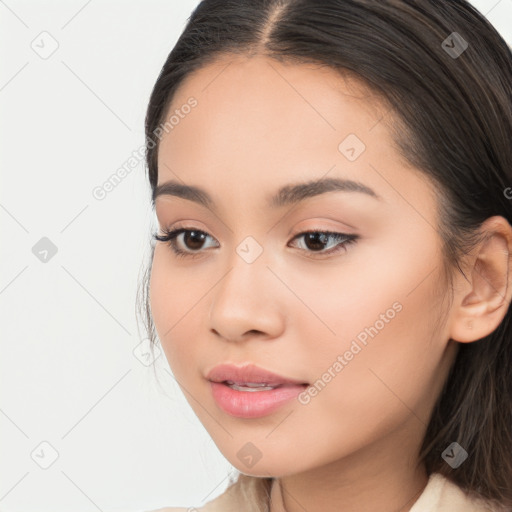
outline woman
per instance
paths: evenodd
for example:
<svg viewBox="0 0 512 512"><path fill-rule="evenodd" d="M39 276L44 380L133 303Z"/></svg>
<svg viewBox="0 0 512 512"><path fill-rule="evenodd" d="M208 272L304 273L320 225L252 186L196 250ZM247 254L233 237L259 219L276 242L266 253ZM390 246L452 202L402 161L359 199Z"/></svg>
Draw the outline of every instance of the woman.
<svg viewBox="0 0 512 512"><path fill-rule="evenodd" d="M157 334L174 375L191 406L222 453L241 472L224 493L198 510L211 511L455 511L512 510L512 337L510 320L512 232L512 52L483 16L464 0L204 0L198 5L160 73L150 99L146 121L148 171L159 228L144 286L148 330L154 343Z"/></svg>

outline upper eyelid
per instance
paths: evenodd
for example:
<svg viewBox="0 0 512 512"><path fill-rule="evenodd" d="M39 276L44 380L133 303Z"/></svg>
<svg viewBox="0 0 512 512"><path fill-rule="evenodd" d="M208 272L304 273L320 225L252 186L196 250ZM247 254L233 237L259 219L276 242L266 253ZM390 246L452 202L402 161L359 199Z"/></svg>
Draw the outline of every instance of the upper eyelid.
<svg viewBox="0 0 512 512"><path fill-rule="evenodd" d="M325 233L325 234L354 236L357 234L348 232L346 230L342 230L338 231L332 228L305 228L297 230L293 230L288 233L288 236L296 237L296 236L305 234L310 233ZM197 228L188 226L181 226L179 225L172 228L161 228L161 231L166 234L180 231L183 232L189 232L194 231L206 234L208 236L218 241L217 239L206 230L201 228Z"/></svg>

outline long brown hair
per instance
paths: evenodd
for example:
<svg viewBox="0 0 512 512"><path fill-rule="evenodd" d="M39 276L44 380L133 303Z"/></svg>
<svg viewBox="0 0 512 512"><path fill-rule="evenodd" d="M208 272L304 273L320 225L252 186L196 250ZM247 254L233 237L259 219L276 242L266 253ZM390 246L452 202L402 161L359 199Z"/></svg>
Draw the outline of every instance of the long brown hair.
<svg viewBox="0 0 512 512"><path fill-rule="evenodd" d="M182 34L166 60L151 94L145 124L149 183L153 192L157 184L158 129L179 85L191 73L225 54L264 55L281 61L323 64L341 72L354 73L389 103L401 128L394 133L397 148L408 161L427 175L438 186L441 221L438 228L443 244L446 267L450 272L460 271L459 258L476 242L475 233L483 221L492 215L500 215L512 223L512 205L506 190L512 183L512 55L509 47L483 15L464 0L203 0L193 12ZM429 473L439 472L467 491L512 507L512 333L510 307L503 321L493 333L477 342L461 344L454 364L432 414L420 455ZM144 321L150 340L155 342L155 332L148 300L151 263L144 276L141 303ZM454 440L470 455L461 466L453 470L440 456Z"/></svg>

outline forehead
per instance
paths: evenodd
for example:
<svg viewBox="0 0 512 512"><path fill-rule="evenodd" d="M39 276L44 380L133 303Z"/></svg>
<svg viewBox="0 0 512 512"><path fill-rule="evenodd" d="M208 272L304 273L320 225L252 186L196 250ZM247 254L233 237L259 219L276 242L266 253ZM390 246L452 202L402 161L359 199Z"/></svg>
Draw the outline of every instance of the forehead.
<svg viewBox="0 0 512 512"><path fill-rule="evenodd" d="M160 141L159 163L171 157L177 166L203 156L236 160L233 164L247 166L250 161L274 160L278 166L280 161L293 159L293 155L322 149L337 150L338 145L349 133L355 133L367 145L379 138L384 145L389 137L381 118L387 108L369 88L352 77L343 76L329 67L316 64L284 64L265 57L226 56L198 70L187 77L178 89L168 110L166 119L175 114L172 128ZM198 103L193 109L185 108L188 114L180 112L192 96Z"/></svg>
<svg viewBox="0 0 512 512"><path fill-rule="evenodd" d="M341 75L330 67L314 64L299 64L283 63L264 57L227 56L190 74L179 87L167 112L166 119L173 119L172 125L160 141L158 155L158 184L173 180L211 190L217 201L222 193L224 203L235 203L258 194L266 197L285 183L319 179L326 176L362 182L372 189L382 190L383 182L380 172L372 171L372 164L385 173L386 166L394 171L408 165L397 152L388 127L391 117L389 105L361 81L350 75ZM347 144L362 154L355 159L346 158ZM412 175L397 178L400 183L412 180ZM196 101L193 108L188 107L192 98Z"/></svg>
<svg viewBox="0 0 512 512"><path fill-rule="evenodd" d="M259 101L272 102L278 99L289 107L300 99L298 106L306 106L323 111L323 107L332 107L335 100L341 95L360 100L360 108L366 108L375 114L375 108L381 107L385 100L355 73L347 69L336 69L321 63L303 63L277 60L267 56L260 55L250 56L246 55L226 54L192 72L184 78L174 95L173 101L168 110L172 111L182 103L192 91L206 99L218 99L220 95L234 103L238 97L249 96L255 104ZM315 101L315 105L310 103L311 98Z"/></svg>

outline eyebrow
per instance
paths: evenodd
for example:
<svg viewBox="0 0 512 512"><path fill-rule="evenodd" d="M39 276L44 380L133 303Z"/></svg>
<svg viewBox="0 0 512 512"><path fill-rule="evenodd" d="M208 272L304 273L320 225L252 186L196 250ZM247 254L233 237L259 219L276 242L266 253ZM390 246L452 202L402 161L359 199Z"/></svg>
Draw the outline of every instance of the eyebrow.
<svg viewBox="0 0 512 512"><path fill-rule="evenodd" d="M274 209L297 203L316 196L333 191L356 192L368 195L377 199L382 199L372 189L362 183L347 179L333 178L324 178L322 179L299 183L288 184L282 187L273 195L267 198L267 203L269 207ZM152 196L153 206L157 197L165 195L174 196L192 201L211 209L215 209L215 203L211 196L203 189L196 186L186 185L174 180L170 180L154 188Z"/></svg>

